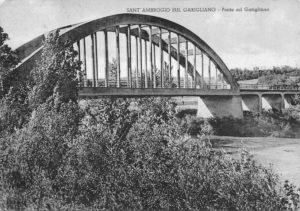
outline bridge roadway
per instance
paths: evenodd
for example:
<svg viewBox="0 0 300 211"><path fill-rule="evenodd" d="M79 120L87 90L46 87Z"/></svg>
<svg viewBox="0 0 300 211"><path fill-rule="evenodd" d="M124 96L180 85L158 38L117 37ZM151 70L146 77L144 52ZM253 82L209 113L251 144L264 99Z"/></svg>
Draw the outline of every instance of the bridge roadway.
<svg viewBox="0 0 300 211"><path fill-rule="evenodd" d="M212 87L208 89L180 88L181 89L173 88L127 88L105 87L79 87L79 97L98 97L105 96L126 97L161 96L228 96L261 95L291 95L300 94L300 89L275 89L261 88L257 89L249 88L241 88L240 90L224 89L216 89L215 86L210 86Z"/></svg>
<svg viewBox="0 0 300 211"><path fill-rule="evenodd" d="M288 108L292 105L293 97L298 94L300 94L300 89L297 87L283 87L253 86L244 87L242 86L240 90L233 90L226 87L221 88L215 85L211 85L205 89L185 88L131 88L101 87L80 87L79 92L79 98L96 98L109 96L116 97L129 97L133 98L142 97L163 97L161 96L171 97L177 101L179 109L197 109L197 115L206 118L217 116L233 116L238 118L242 118L242 111L262 112L264 110L280 110Z"/></svg>

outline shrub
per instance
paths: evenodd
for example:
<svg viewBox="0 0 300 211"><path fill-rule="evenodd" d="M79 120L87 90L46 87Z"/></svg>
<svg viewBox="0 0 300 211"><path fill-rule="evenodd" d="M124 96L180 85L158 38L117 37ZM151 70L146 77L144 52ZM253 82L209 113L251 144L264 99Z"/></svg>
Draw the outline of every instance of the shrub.
<svg viewBox="0 0 300 211"><path fill-rule="evenodd" d="M59 112L50 104L43 104L35 111L35 116L27 127L10 138L12 144L4 157L6 165L5 170L9 169L8 174L4 177L6 194L2 191L2 197L6 197L6 205L12 204L16 207L37 209L50 207L54 209L81 209L85 208L104 209L227 209L231 210L260 209L279 209L284 206L281 193L277 186L278 178L271 169L267 169L255 163L251 156L244 152L240 159L234 160L223 153L202 145L201 140L186 142L174 116L173 104L166 99L143 99L137 102L138 110L128 110L132 100L112 99L87 101L83 107L85 115L80 122L78 130L71 130L78 120L74 118L77 109L75 104L64 105Z"/></svg>
<svg viewBox="0 0 300 211"><path fill-rule="evenodd" d="M184 114L181 112L178 118L178 121L184 131L190 135L194 136L198 134L203 134L203 133L207 135L211 134L223 136L251 137L268 137L266 136L285 137L295 138L299 137L300 132L299 130L300 122L298 118L298 106L285 110L281 113L267 112L260 113L244 112L244 119L239 119L231 117L216 117L205 120L203 118L195 117L194 115ZM205 127L207 131L202 131Z"/></svg>

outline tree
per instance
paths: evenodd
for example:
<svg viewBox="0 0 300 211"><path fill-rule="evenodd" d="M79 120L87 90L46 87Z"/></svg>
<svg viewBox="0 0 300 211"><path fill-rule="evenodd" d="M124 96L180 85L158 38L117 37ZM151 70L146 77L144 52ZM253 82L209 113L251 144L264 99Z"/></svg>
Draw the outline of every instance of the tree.
<svg viewBox="0 0 300 211"><path fill-rule="evenodd" d="M0 136L7 132L9 133L13 131L17 128L21 128L26 121L27 116L26 107L27 109L27 104L26 100L27 96L27 90L26 83L18 79L18 75L15 67L18 63L18 59L15 51L12 51L10 47L5 43L9 38L7 33L4 32L2 27L0 27L0 109Z"/></svg>
<svg viewBox="0 0 300 211"><path fill-rule="evenodd" d="M69 43L63 43L59 38L59 34L57 30L46 38L42 52L41 58L32 74L32 81L28 95L29 118L22 128L17 129L4 138L0 139L1 152L0 155L1 164L4 164L0 168L0 186L2 186L1 195L6 192L10 195L6 195L9 208L18 209L24 207L24 202L29 206L34 205L33 209L39 209L44 198L53 195L59 186L58 173L63 164L66 153L69 149L69 145L77 134L78 130L78 126L82 115L77 100L78 92L76 74L80 69L80 63L77 59L77 53ZM10 97L10 92L5 98L6 102ZM18 203L19 208L13 206Z"/></svg>
<svg viewBox="0 0 300 211"><path fill-rule="evenodd" d="M33 87L29 95L29 102L31 107L35 108L39 105L47 101L51 97L55 102L56 106L60 106L57 103L77 102L78 92L78 81L76 77L77 72L81 72L81 62L76 59L78 53L74 50L73 46L68 43L63 43L59 38L59 32L57 31L50 34L49 35L44 42L44 45L41 57L41 59L38 63L36 68L32 71L33 79Z"/></svg>
<svg viewBox="0 0 300 211"><path fill-rule="evenodd" d="M18 62L17 54L6 44L5 44L8 39L9 39L8 34L4 32L3 28L0 25L0 98L2 98L8 91L15 79L14 68Z"/></svg>

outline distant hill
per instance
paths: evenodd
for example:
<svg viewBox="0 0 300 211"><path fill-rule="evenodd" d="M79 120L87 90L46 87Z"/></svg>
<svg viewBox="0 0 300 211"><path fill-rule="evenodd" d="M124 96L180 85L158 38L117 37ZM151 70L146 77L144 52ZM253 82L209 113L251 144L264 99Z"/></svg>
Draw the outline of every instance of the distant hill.
<svg viewBox="0 0 300 211"><path fill-rule="evenodd" d="M240 84L255 84L278 85L300 85L300 68L295 68L287 66L283 66L285 67L274 67L271 69L263 69L265 70L257 69L252 70L246 69L241 69L237 68L230 70L233 76L238 82Z"/></svg>

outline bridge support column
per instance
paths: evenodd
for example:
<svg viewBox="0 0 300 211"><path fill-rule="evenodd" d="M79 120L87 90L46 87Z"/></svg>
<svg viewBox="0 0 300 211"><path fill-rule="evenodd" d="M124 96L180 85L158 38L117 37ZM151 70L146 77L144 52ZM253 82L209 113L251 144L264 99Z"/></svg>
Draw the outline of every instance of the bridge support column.
<svg viewBox="0 0 300 211"><path fill-rule="evenodd" d="M153 58L154 72L154 77L155 75L156 76L156 68L157 70L156 59L156 48L154 43L153 46ZM156 77L155 77L155 79L156 81Z"/></svg>
<svg viewBox="0 0 300 211"><path fill-rule="evenodd" d="M84 37L83 40L83 46L84 50L83 48L84 54L84 60L83 65L84 63L84 74L83 72L84 76L84 86L87 86L87 70L86 55L86 42Z"/></svg>
<svg viewBox="0 0 300 211"><path fill-rule="evenodd" d="M211 81L211 61L209 58L208 69L209 78L209 82L208 85L209 83L209 87L210 89Z"/></svg>
<svg viewBox="0 0 300 211"><path fill-rule="evenodd" d="M186 47L185 52L185 70L184 75L185 73L184 78L184 88L188 88L188 42L186 39L185 45L185 49Z"/></svg>
<svg viewBox="0 0 300 211"><path fill-rule="evenodd" d="M242 105L242 103L241 96L202 96L198 98L198 103L197 116L200 117L206 118L231 116L235 118L243 118Z"/></svg>
<svg viewBox="0 0 300 211"><path fill-rule="evenodd" d="M131 66L131 39L130 26L129 23L127 27L126 40L127 57L127 87L131 88L132 87L132 83Z"/></svg>
<svg viewBox="0 0 300 211"><path fill-rule="evenodd" d="M145 76L144 74L145 80L145 88L148 88L148 79L147 64L147 43L145 39L144 43L145 47Z"/></svg>
<svg viewBox="0 0 300 211"><path fill-rule="evenodd" d="M143 86L143 82L142 84L143 80L142 73L143 72L142 67L143 67L142 62L142 40L141 29L141 25L138 26L139 38L139 47L140 59L139 57L140 65L139 72L140 84L140 88L144 87Z"/></svg>
<svg viewBox="0 0 300 211"><path fill-rule="evenodd" d="M152 82L153 83L152 85L154 88L154 83L153 70L153 53L152 38L152 28L153 27L149 26L149 40L150 46L149 44L150 50L149 48L150 53L149 51L150 55L149 54L150 62L150 82Z"/></svg>
<svg viewBox="0 0 300 211"><path fill-rule="evenodd" d="M219 71L220 73L221 81L222 87L224 90L225 80L224 82L224 77L221 71Z"/></svg>
<svg viewBox="0 0 300 211"><path fill-rule="evenodd" d="M204 58L202 50L201 52L201 84L202 82L201 86L202 90L204 87Z"/></svg>
<svg viewBox="0 0 300 211"><path fill-rule="evenodd" d="M171 73L171 67L172 69L171 65L171 61L172 63L171 58L171 33L169 30L168 39L168 52L169 66L168 71L169 69L169 75L168 73L169 77L168 75L169 80L169 84L171 81L171 76L172 78Z"/></svg>
<svg viewBox="0 0 300 211"><path fill-rule="evenodd" d="M180 88L181 84L180 73L180 38L178 34L177 35L177 81L178 85L177 83L177 88Z"/></svg>
<svg viewBox="0 0 300 211"><path fill-rule="evenodd" d="M163 59L163 55L162 40L162 30L160 26L159 28L159 40L160 56L160 72L161 70L160 79L161 87L164 88L164 77L163 62L164 62Z"/></svg>
<svg viewBox="0 0 300 211"><path fill-rule="evenodd" d="M196 47L194 44L194 62L193 77L193 88L196 88Z"/></svg>
<svg viewBox="0 0 300 211"><path fill-rule="evenodd" d="M157 71L156 60L156 49L154 43L153 46L153 87L155 88L157 87L156 76Z"/></svg>
<svg viewBox="0 0 300 211"><path fill-rule="evenodd" d="M216 65L217 64L214 64L215 70L215 79L216 89L218 89L218 71Z"/></svg>
<svg viewBox="0 0 300 211"><path fill-rule="evenodd" d="M109 65L108 50L108 41L107 32L108 31L104 30L104 49L105 65L105 87L109 87Z"/></svg>
<svg viewBox="0 0 300 211"><path fill-rule="evenodd" d="M128 25L127 28L126 38L127 42L127 86L131 88L132 88L132 74L131 57L131 32L130 25Z"/></svg>
<svg viewBox="0 0 300 211"><path fill-rule="evenodd" d="M136 67L135 71L136 83L136 88L139 88L139 76L138 67L139 69L138 65L139 61L138 63L138 56L139 58L138 53L138 39L136 36Z"/></svg>
<svg viewBox="0 0 300 211"><path fill-rule="evenodd" d="M261 94L257 95L259 96L259 111L261 114L262 110L262 95Z"/></svg>
<svg viewBox="0 0 300 211"><path fill-rule="evenodd" d="M283 99L284 103L283 104L283 108L286 109L290 108L292 105L292 97L296 95L293 94L283 94Z"/></svg>
<svg viewBox="0 0 300 211"><path fill-rule="evenodd" d="M116 29L116 52L117 68L117 86L119 89L120 85L120 45L119 38L120 40L119 35L119 26L117 26Z"/></svg>
<svg viewBox="0 0 300 211"><path fill-rule="evenodd" d="M95 43L94 34L91 34L91 47L92 63L92 86L95 87L96 87L96 78L95 74L96 76L95 69Z"/></svg>
<svg viewBox="0 0 300 211"><path fill-rule="evenodd" d="M97 38L97 34L95 31L94 35L95 43L95 73L96 81L95 85L97 88L98 84L98 78L99 80L98 71L98 49Z"/></svg>
<svg viewBox="0 0 300 211"><path fill-rule="evenodd" d="M285 108L285 101L284 103L285 100L284 95L285 94L281 93L281 110Z"/></svg>
<svg viewBox="0 0 300 211"><path fill-rule="evenodd" d="M78 60L81 61L81 54L80 41L77 41L78 56ZM80 80L82 80L80 72L77 72L78 82L79 88L82 84L81 85L82 81Z"/></svg>

